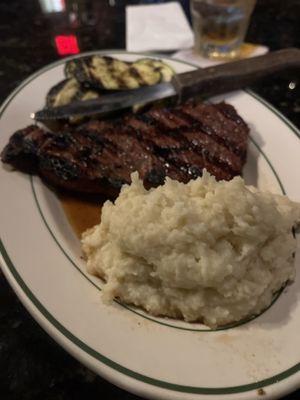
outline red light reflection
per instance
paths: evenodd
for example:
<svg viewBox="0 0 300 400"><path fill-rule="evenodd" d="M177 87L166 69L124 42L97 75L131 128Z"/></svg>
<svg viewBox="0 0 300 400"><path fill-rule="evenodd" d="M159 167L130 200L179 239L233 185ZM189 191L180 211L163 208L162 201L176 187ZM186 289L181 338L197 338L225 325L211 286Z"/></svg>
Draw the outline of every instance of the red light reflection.
<svg viewBox="0 0 300 400"><path fill-rule="evenodd" d="M55 42L57 51L59 55L61 55L76 54L80 52L77 39L75 35L57 35L59 36L55 36Z"/></svg>

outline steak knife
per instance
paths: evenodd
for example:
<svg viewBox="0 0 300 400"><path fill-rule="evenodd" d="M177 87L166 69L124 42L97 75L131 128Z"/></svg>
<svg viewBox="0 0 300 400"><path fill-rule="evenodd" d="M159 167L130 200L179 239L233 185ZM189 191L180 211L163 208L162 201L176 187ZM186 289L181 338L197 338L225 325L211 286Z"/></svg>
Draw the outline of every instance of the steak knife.
<svg viewBox="0 0 300 400"><path fill-rule="evenodd" d="M64 106L43 109L31 114L31 118L41 122L48 120L57 120L75 116L104 115L120 110L123 110L138 104L147 104L159 100L169 98L175 98L180 103L194 97L200 97L204 99L216 95L243 88L269 75L285 70L300 67L300 49L296 48L292 48L271 52L265 55L236 61L180 74L175 75L170 82L166 82L151 86L146 86L136 89L121 91L105 95L99 98L90 100L74 102Z"/></svg>

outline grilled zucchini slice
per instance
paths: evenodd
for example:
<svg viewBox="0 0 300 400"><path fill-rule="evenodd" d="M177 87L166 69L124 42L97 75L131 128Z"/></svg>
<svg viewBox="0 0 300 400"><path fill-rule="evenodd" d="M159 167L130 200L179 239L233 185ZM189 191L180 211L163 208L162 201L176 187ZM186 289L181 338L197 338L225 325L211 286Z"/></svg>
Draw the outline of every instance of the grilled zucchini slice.
<svg viewBox="0 0 300 400"><path fill-rule="evenodd" d="M140 63L133 63L131 67L131 74L135 75L138 82L139 82L139 86L155 85L156 84L160 82L161 82L161 77L162 79L160 72L154 69L151 65Z"/></svg>
<svg viewBox="0 0 300 400"><path fill-rule="evenodd" d="M51 88L46 97L46 103L47 107L54 107L64 105L70 103L75 98L80 86L75 79L65 79L57 84Z"/></svg>
<svg viewBox="0 0 300 400"><path fill-rule="evenodd" d="M77 80L81 85L81 86L85 86L86 82L92 81L91 80L89 68L89 64L91 61L92 56L88 56L88 57L72 60L66 63L65 70L65 74L67 78L73 78Z"/></svg>
<svg viewBox="0 0 300 400"><path fill-rule="evenodd" d="M73 78L69 78L62 81L58 83L58 84L51 88L46 97L46 106L50 108L65 105L75 101L86 100L99 97L99 94L95 91L82 89L80 85L77 80Z"/></svg>
<svg viewBox="0 0 300 400"><path fill-rule="evenodd" d="M130 67L130 63L128 63L108 57L101 57L95 56L91 58L91 62L89 66L90 70L90 75L93 81L99 84L99 87L108 90L117 90L127 88L126 84L122 78L128 71Z"/></svg>
<svg viewBox="0 0 300 400"><path fill-rule="evenodd" d="M75 59L67 62L65 66L64 71L66 78L75 78L75 72L78 67L78 66L81 61L81 59Z"/></svg>
<svg viewBox="0 0 300 400"><path fill-rule="evenodd" d="M170 80L174 73L171 67L159 60L145 59L139 60L133 63L127 62L104 56L96 56L96 55L70 61L66 64L65 71L66 76L75 78L83 87L99 90L122 90L138 88L142 86L154 85L161 82Z"/></svg>
<svg viewBox="0 0 300 400"><path fill-rule="evenodd" d="M135 65L147 65L151 67L155 71L160 73L161 75L161 81L167 82L170 81L175 74L175 71L167 64L160 60L157 60L148 58L144 58L137 61L132 64Z"/></svg>
<svg viewBox="0 0 300 400"><path fill-rule="evenodd" d="M75 78L79 83L85 87L92 88L99 90L117 90L127 88L121 78L128 70L132 64L110 57L100 56L90 56L82 59L77 59L67 62L65 69L66 76Z"/></svg>

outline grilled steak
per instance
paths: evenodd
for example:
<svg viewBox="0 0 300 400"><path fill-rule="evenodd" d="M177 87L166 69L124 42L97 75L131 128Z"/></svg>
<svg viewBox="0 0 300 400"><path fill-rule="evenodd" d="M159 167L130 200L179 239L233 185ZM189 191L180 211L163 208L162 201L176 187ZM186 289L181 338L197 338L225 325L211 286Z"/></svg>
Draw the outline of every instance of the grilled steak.
<svg viewBox="0 0 300 400"><path fill-rule="evenodd" d="M158 186L163 183L166 176L184 182L200 176L204 167L219 180L229 180L240 173L246 158L247 137L249 129L232 106L225 103L213 104L187 103L175 108L154 109L142 114L130 114L122 118L107 121L91 120L76 127L67 126L59 132L48 132L34 125L18 131L12 135L9 142L1 154L2 162L10 164L21 171L38 174L54 186L76 192L101 193L109 197L116 196L124 183L130 183L130 173L137 170L146 188Z"/></svg>

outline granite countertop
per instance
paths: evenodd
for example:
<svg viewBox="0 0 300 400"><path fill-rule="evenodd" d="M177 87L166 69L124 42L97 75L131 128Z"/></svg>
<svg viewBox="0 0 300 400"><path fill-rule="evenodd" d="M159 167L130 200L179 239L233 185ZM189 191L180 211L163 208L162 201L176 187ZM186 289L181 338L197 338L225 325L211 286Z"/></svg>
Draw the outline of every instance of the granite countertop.
<svg viewBox="0 0 300 400"><path fill-rule="evenodd" d="M147 3L151 1L95 0L65 0L66 11L58 13L47 13L42 5L50 2L34 0L12 0L0 2L0 102L25 78L41 67L62 57L57 52L54 42L55 37L62 34L77 34L80 50L125 48L125 4ZM44 332L23 307L0 271L0 395L2 399L45 399L114 399L134 400L139 398L112 385L86 369L61 348ZM299 22L300 8L300 0L258 0L251 22L246 41L267 45L272 50L288 47L300 47L300 26ZM272 76L251 88L271 103L300 129L300 89L299 72ZM300 398L300 391L284 398L287 400L296 400ZM181 2L188 14L188 0Z"/></svg>

